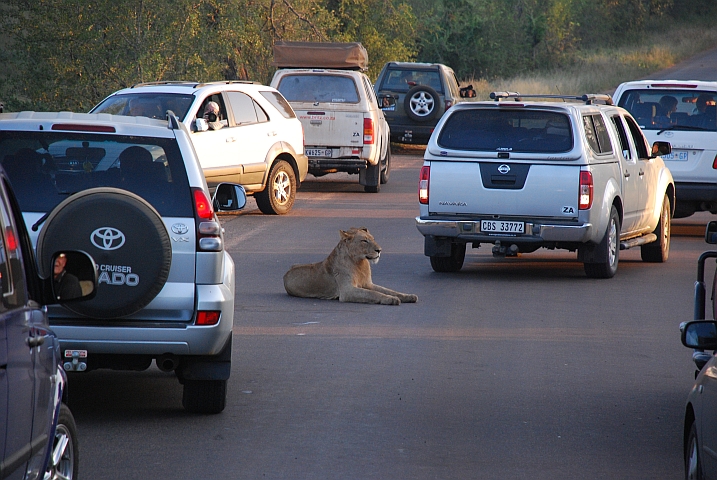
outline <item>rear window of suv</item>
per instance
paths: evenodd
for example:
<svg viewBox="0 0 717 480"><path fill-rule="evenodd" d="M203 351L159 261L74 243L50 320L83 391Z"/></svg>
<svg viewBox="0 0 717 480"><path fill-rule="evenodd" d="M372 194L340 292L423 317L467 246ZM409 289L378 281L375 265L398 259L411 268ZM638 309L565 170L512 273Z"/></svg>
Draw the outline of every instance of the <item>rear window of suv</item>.
<svg viewBox="0 0 717 480"><path fill-rule="evenodd" d="M667 128L673 128L679 130L694 130L717 131L717 92L691 89L635 89L626 91L620 98L619 105L628 110L637 121L641 128L645 130L659 130Z"/></svg>
<svg viewBox="0 0 717 480"><path fill-rule="evenodd" d="M380 89L401 92L406 92L414 86L419 85L429 86L439 93L443 93L443 87L438 70L429 70L393 69L386 72Z"/></svg>
<svg viewBox="0 0 717 480"><path fill-rule="evenodd" d="M441 147L457 150L480 151L499 151L533 153L559 153L569 151L573 148L573 140L571 124L568 116L560 113L540 110L483 108L472 108L453 112L444 124L439 134L437 141Z"/></svg>
<svg viewBox="0 0 717 480"><path fill-rule="evenodd" d="M296 75L286 75L282 77L277 88L286 99L291 102L349 103L359 103L359 97L358 90L352 77L337 75L307 74L298 74Z"/></svg>
<svg viewBox="0 0 717 480"><path fill-rule="evenodd" d="M72 194L86 189L98 187L112 187L121 188L137 194L149 202L162 216L177 217L193 217L192 199L183 159L175 139L73 133L0 131L0 160L10 180L21 208L25 212L48 212Z"/></svg>

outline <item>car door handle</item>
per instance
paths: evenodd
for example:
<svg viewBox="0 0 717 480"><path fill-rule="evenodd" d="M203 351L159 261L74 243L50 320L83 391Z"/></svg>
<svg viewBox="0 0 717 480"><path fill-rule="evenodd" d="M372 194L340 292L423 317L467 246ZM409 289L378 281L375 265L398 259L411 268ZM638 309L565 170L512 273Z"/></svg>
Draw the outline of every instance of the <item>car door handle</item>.
<svg viewBox="0 0 717 480"><path fill-rule="evenodd" d="M625 171L624 176L625 178L629 178L630 177L630 173L627 171Z"/></svg>
<svg viewBox="0 0 717 480"><path fill-rule="evenodd" d="M641 176L644 176L645 172L642 170L640 170L639 175L639 176L643 177Z"/></svg>
<svg viewBox="0 0 717 480"><path fill-rule="evenodd" d="M275 131L270 131L272 132L268 132L267 135L270 136L276 136L277 134L277 132Z"/></svg>
<svg viewBox="0 0 717 480"><path fill-rule="evenodd" d="M235 137L227 137L226 140L227 143L231 143L236 142L236 141Z"/></svg>
<svg viewBox="0 0 717 480"><path fill-rule="evenodd" d="M33 348L44 344L46 336L41 336L37 337L27 337L25 341L28 346L28 347Z"/></svg>

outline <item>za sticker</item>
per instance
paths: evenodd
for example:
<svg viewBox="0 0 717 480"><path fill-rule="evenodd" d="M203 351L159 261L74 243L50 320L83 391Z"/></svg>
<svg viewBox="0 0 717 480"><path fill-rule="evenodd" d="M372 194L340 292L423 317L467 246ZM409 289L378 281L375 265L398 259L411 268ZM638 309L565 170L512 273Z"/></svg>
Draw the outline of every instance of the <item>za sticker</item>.
<svg viewBox="0 0 717 480"><path fill-rule="evenodd" d="M575 210L573 206L563 206L562 209L562 213L566 215L573 215L575 214Z"/></svg>

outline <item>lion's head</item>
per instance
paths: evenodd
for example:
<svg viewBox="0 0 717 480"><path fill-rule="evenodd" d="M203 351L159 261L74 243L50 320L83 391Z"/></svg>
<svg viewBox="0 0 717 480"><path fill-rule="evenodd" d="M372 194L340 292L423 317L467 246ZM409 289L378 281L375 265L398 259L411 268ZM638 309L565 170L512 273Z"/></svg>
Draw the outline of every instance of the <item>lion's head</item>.
<svg viewBox="0 0 717 480"><path fill-rule="evenodd" d="M347 249L351 260L358 261L365 259L374 264L378 262L382 248L376 243L374 238L365 227L359 228L353 227L346 231L340 231L341 241Z"/></svg>

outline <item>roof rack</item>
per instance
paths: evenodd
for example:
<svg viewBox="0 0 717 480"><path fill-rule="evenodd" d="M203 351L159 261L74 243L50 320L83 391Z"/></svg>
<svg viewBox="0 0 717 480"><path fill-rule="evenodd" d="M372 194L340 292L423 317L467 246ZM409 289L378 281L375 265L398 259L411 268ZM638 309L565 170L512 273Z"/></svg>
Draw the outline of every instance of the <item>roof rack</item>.
<svg viewBox="0 0 717 480"><path fill-rule="evenodd" d="M248 80L223 80L225 81L220 81L204 82L196 84L196 87L200 87L208 85L212 85L233 84L247 84L262 85L261 82Z"/></svg>
<svg viewBox="0 0 717 480"><path fill-rule="evenodd" d="M148 86L169 85L190 85L194 88L197 88L209 85L236 84L252 84L261 85L261 82L246 80L223 80L221 81L204 82L188 81L164 81L144 82L133 85L129 88L135 88Z"/></svg>
<svg viewBox="0 0 717 480"><path fill-rule="evenodd" d="M524 98L532 98L555 99L581 101L588 105L595 104L614 105L612 97L608 94L586 94L579 96L560 95L540 94L532 94L522 95L516 92L490 92L490 98L496 101L506 100L511 98L516 101L520 101Z"/></svg>
<svg viewBox="0 0 717 480"><path fill-rule="evenodd" d="M160 85L167 85L190 84L196 84L199 82L191 81L156 81L152 82L143 82L132 85L130 88L134 88L147 86Z"/></svg>

